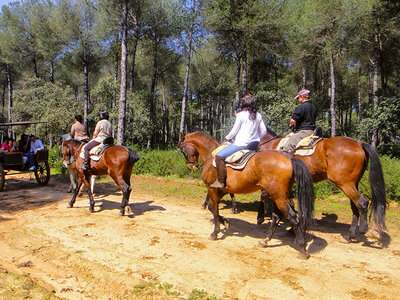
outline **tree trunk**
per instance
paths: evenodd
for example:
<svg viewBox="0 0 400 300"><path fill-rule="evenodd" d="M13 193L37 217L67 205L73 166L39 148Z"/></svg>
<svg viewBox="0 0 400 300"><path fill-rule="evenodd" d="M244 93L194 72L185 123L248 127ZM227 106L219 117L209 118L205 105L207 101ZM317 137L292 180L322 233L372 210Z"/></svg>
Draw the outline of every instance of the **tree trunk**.
<svg viewBox="0 0 400 300"><path fill-rule="evenodd" d="M36 78L39 78L39 75L37 65L37 60L35 56L33 57L34 73Z"/></svg>
<svg viewBox="0 0 400 300"><path fill-rule="evenodd" d="M240 98L240 75L241 69L240 58L238 54L236 56L236 75L235 88L236 86L235 98L234 102L232 105L231 111L231 115L232 115L239 104Z"/></svg>
<svg viewBox="0 0 400 300"><path fill-rule="evenodd" d="M362 97L361 90L361 67L360 65L358 72L358 102L357 117L358 125L361 122L362 118L362 100L361 95Z"/></svg>
<svg viewBox="0 0 400 300"><path fill-rule="evenodd" d="M306 87L306 66L303 66L302 69L302 88L305 89Z"/></svg>
<svg viewBox="0 0 400 300"><path fill-rule="evenodd" d="M185 122L186 106L188 88L189 76L191 58L192 46L192 39L193 35L195 18L195 14L196 0L193 0L193 6L192 10L193 16L192 14L192 19L189 31L189 37L187 53L186 60L186 68L184 84L182 103L181 111L180 132L183 133L184 131ZM182 135L179 135L179 139L180 137Z"/></svg>
<svg viewBox="0 0 400 300"><path fill-rule="evenodd" d="M55 60L51 59L50 64L50 82L53 83L54 83L54 61Z"/></svg>
<svg viewBox="0 0 400 300"><path fill-rule="evenodd" d="M135 62L137 47L139 38L138 35L137 35L134 40L134 43L132 49L132 59L130 65L130 77L129 90L133 92L135 80Z"/></svg>
<svg viewBox="0 0 400 300"><path fill-rule="evenodd" d="M6 68L7 70L7 77L8 95L8 122L12 122L13 118L12 117L12 104L13 106L12 99L12 92L13 94L12 88L11 69L8 63ZM11 126L9 126L8 129L8 136L11 136L12 132Z"/></svg>
<svg viewBox="0 0 400 300"><path fill-rule="evenodd" d="M247 55L245 50L243 54L242 71L242 95L247 94L247 68L248 70L247 61Z"/></svg>
<svg viewBox="0 0 400 300"><path fill-rule="evenodd" d="M334 67L333 54L331 54L330 57L330 69L331 89L331 100L330 104L331 122L331 137L337 136L336 135L336 117L335 98L335 94L336 84L335 80Z"/></svg>
<svg viewBox="0 0 400 300"><path fill-rule="evenodd" d="M84 105L84 123L87 127L88 121L88 117L89 99L89 83L88 79L89 75L88 66L86 62L84 64Z"/></svg>
<svg viewBox="0 0 400 300"><path fill-rule="evenodd" d="M118 123L117 144L121 145L124 143L125 123L126 104L127 82L127 27L128 29L127 23L128 9L127 0L122 0L122 9L121 32L121 78L120 91L119 108Z"/></svg>
<svg viewBox="0 0 400 300"><path fill-rule="evenodd" d="M376 59L373 63L373 74L372 93L372 98L373 102L374 110L376 110L378 106L378 94L377 96L378 88L378 78L379 68L377 60ZM376 147L378 143L378 127L377 129L376 127L372 129L372 139L371 146Z"/></svg>

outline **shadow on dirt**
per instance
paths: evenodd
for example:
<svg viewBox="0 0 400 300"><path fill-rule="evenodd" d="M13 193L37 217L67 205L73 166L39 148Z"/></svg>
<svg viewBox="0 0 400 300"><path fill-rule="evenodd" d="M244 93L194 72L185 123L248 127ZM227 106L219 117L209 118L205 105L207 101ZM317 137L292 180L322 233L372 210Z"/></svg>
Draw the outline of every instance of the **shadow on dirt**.
<svg viewBox="0 0 400 300"><path fill-rule="evenodd" d="M167 210L164 207L156 205L150 205L150 204L155 201L147 201L143 202L138 202L130 203L128 204L131 209L133 215L127 215L133 217L135 216L142 215L146 212L159 210L157 211L163 211ZM101 202L99 206L100 208L98 212L106 210L118 210L121 208L121 204L118 202L103 199L101 200L96 200L96 203Z"/></svg>
<svg viewBox="0 0 400 300"><path fill-rule="evenodd" d="M270 225L269 223L260 225L257 225L253 223L250 223L244 220L233 218L229 218L230 224L230 229L224 229L220 232L222 232L221 240L231 236L239 237L243 237L247 236L261 240L266 238L267 231ZM287 245L291 247L296 250L299 250L297 245L295 242L295 236L288 230L290 226L285 222L279 223L279 225L273 236L273 240L276 239L282 241L277 244L273 241L268 243L268 248L282 246ZM313 254L320 252L325 249L328 243L325 239L316 236L312 234L308 233L306 236L308 243L308 253Z"/></svg>

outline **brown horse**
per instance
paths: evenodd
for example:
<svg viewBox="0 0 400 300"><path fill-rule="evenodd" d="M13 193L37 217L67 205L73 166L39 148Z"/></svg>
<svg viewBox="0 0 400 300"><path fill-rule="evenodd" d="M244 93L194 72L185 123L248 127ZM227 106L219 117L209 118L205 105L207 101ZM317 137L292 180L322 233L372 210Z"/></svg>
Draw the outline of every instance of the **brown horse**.
<svg viewBox="0 0 400 300"><path fill-rule="evenodd" d="M90 166L91 164L90 172L82 170L81 168L77 167L76 168L78 175L78 183L68 207L72 208L74 204L80 188L82 184L84 184L88 192L90 202L89 211L94 213L94 204L95 204L90 187L90 175L109 175L119 187L123 193L121 205L120 214L124 215L126 206L128 205L131 189L130 178L134 164L139 160L139 156L131 148L120 146L111 146L105 150L98 162L91 160ZM79 166L83 163L83 159L79 155L83 148L81 142L76 140L66 140L62 142L61 151L64 165L71 165L75 160L75 165Z"/></svg>
<svg viewBox="0 0 400 300"><path fill-rule="evenodd" d="M314 154L307 156L295 156L304 162L310 170L314 182L322 181L327 179L331 181L345 193L350 199L353 216L349 234L350 239L356 238L356 231L359 224L359 232L363 234L368 231L368 224L367 217L369 200L358 192L358 185L363 175L368 163L369 158L371 162L369 178L372 194L371 205L369 206L370 212L374 219L379 235L385 228L385 218L386 204L385 187L382 169L378 155L372 146L366 143L349 138L343 137L332 137L320 141L317 145ZM263 136L260 143L259 150L276 149L281 139L278 135L268 129L267 134Z"/></svg>
<svg viewBox="0 0 400 300"><path fill-rule="evenodd" d="M198 165L199 155L203 162L202 178L207 187L210 200L210 208L214 217L214 230L211 234L210 239L217 239L220 231L220 223L225 224L229 229L229 221L219 215L219 201L226 193L245 194L260 190L264 190L274 201L276 208L273 220L263 244L265 246L272 236L281 217L285 217L291 224L296 235L296 240L300 248L301 253L308 257L306 250L305 230L312 220L314 193L311 176L305 164L298 159L290 159L276 151L265 151L256 153L248 162L246 167L242 170L227 169L227 187L222 189L209 187L217 178L217 173L212 164L213 159L211 154L214 149L218 147L219 143L207 134L200 132L195 132L185 136L181 134L181 140L178 145L185 158L188 168L192 168ZM292 203L288 196L295 180L298 188L298 218Z"/></svg>

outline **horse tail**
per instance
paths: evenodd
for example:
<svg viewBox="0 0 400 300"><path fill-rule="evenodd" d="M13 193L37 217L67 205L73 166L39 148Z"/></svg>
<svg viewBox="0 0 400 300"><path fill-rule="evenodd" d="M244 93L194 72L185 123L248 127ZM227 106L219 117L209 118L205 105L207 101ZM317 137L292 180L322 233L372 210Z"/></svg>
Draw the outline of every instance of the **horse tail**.
<svg viewBox="0 0 400 300"><path fill-rule="evenodd" d="M135 151L128 147L126 147L127 150L129 154L129 162L132 164L136 163L140 158Z"/></svg>
<svg viewBox="0 0 400 300"><path fill-rule="evenodd" d="M297 158L293 158L291 159L294 171L295 179L297 184L297 188L298 210L299 222L303 229L305 230L311 225L313 217L314 205L315 197L312 177L307 166L306 166L304 162Z"/></svg>
<svg viewBox="0 0 400 300"><path fill-rule="evenodd" d="M384 180L382 167L379 158L375 149L369 144L361 142L361 146L367 155L367 159L370 158L370 167L369 178L372 196L370 207L370 221L372 215L378 230L382 230L386 229L385 220L386 207L387 205L386 199L385 184Z"/></svg>

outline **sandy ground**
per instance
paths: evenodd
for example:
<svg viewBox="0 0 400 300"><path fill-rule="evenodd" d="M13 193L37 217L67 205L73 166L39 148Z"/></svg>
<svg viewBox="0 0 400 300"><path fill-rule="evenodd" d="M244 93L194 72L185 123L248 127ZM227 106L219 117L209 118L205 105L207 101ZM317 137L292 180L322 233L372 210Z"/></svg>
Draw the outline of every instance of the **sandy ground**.
<svg viewBox="0 0 400 300"><path fill-rule="evenodd" d="M255 225L256 211L246 211L234 216L226 206L222 205L221 214L231 219L231 229L220 234L220 239L214 242L208 238L213 228L210 212L201 208L200 203L186 202L172 196L158 197L134 188L130 200L132 214L124 217L119 216L120 193L117 187L109 183L101 183L96 186L96 213L88 213L88 200L86 196L78 198L74 208L66 208L71 195L66 193L67 183L53 180L45 187L41 187L28 175L24 175L25 179L8 179L5 191L0 193L0 267L14 273L28 275L59 297L69 299L162 298L161 294L145 293L146 285L162 283L170 297L186 299L194 291L203 291L218 298L236 299L400 299L400 237L393 226L384 237L383 246L361 235L356 243L348 243L345 238L349 225L335 215L316 215L316 224L308 234L310 259L306 260L300 258L294 246L294 238L287 235L284 223L279 227L269 248L260 248L257 243L264 237L269 224ZM134 177L133 182L147 179Z"/></svg>

